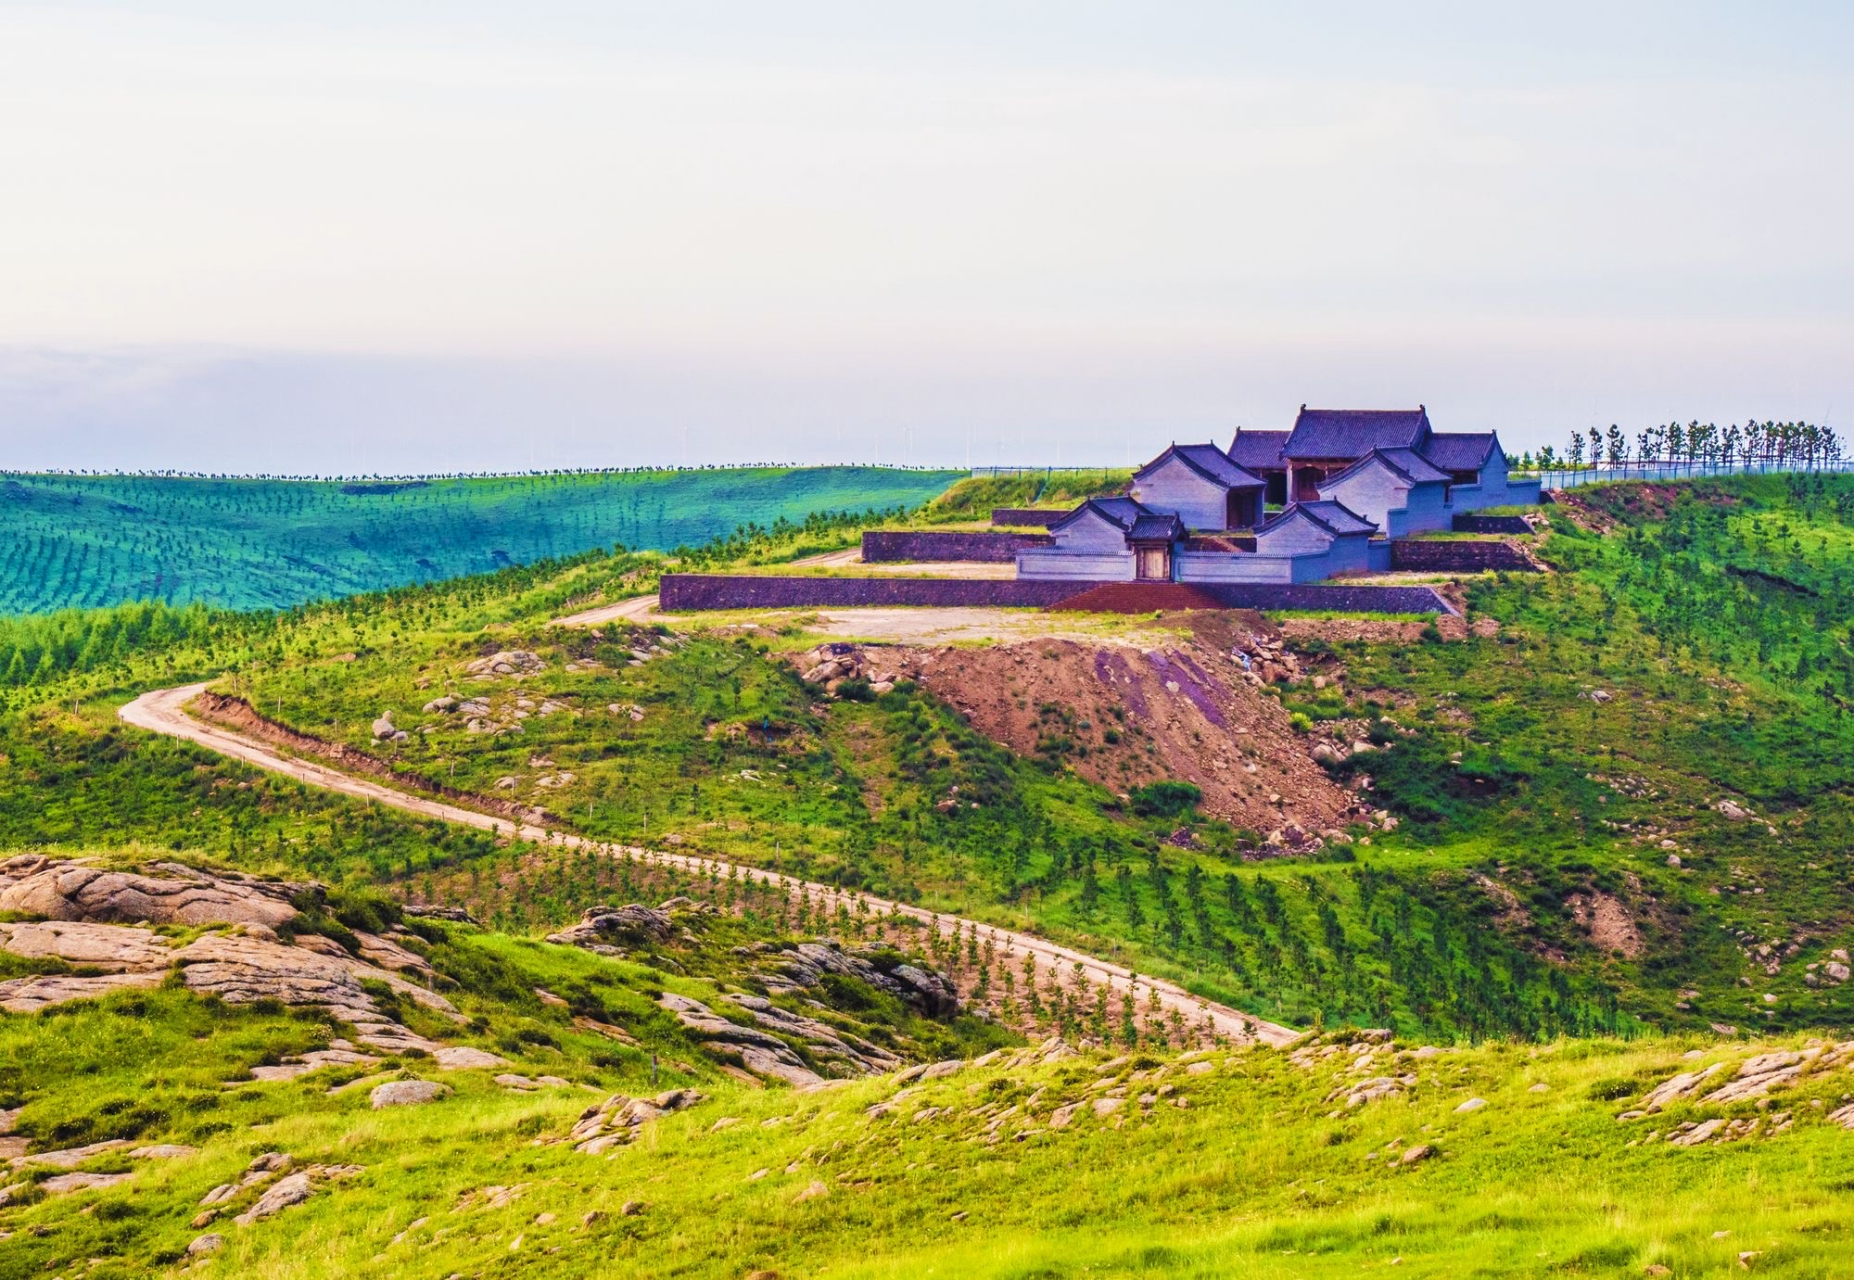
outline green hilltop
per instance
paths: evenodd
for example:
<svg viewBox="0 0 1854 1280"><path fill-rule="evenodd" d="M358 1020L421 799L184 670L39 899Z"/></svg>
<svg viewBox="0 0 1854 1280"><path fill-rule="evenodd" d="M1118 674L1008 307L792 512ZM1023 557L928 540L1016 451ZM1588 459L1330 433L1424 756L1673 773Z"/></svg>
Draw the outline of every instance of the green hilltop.
<svg viewBox="0 0 1854 1280"><path fill-rule="evenodd" d="M242 609L277 607L477 573L614 545L659 550L702 544L741 525L770 526L824 512L912 507L939 493L963 473L848 466L568 472L471 478L319 480L0 473L0 613L27 613L146 600Z"/></svg>

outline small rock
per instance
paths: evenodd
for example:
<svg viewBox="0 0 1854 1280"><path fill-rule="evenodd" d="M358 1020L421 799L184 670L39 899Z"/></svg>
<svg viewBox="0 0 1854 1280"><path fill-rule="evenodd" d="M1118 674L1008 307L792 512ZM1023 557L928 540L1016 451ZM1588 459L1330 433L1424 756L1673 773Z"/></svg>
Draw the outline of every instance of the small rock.
<svg viewBox="0 0 1854 1280"><path fill-rule="evenodd" d="M1420 1144L1405 1151L1399 1161L1399 1165L1412 1165L1432 1158L1436 1153L1436 1149L1428 1144Z"/></svg>
<svg viewBox="0 0 1854 1280"><path fill-rule="evenodd" d="M225 1242L223 1236L219 1234L213 1233L199 1236L189 1243L186 1249L187 1256L198 1257L212 1254L223 1248Z"/></svg>
<svg viewBox="0 0 1854 1280"><path fill-rule="evenodd" d="M620 1208L620 1216L641 1216L648 1207L644 1202L632 1201L625 1201Z"/></svg>
<svg viewBox="0 0 1854 1280"><path fill-rule="evenodd" d="M814 1180L795 1197L796 1202L802 1202L824 1197L828 1194L828 1188L824 1182Z"/></svg>
<svg viewBox="0 0 1854 1280"><path fill-rule="evenodd" d="M1473 1112L1485 1107L1487 1103L1484 1099L1477 1097L1471 1097L1460 1104L1454 1109L1457 1114Z"/></svg>

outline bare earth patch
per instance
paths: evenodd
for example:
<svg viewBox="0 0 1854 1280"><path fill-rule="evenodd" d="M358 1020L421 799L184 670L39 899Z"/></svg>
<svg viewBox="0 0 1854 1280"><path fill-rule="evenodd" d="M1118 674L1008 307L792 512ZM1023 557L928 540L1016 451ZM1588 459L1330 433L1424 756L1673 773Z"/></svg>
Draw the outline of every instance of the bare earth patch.
<svg viewBox="0 0 1854 1280"><path fill-rule="evenodd" d="M1204 792L1204 811L1269 836L1291 826L1309 835L1344 826L1361 812L1353 795L1335 783L1309 755L1310 742L1294 732L1280 703L1247 682L1231 647L1200 636L1168 636L1141 643L1049 638L983 648L910 649L884 655L900 674L919 683L967 716L975 728L1023 754L1058 754L1084 776L1118 793L1166 778L1192 782Z"/></svg>

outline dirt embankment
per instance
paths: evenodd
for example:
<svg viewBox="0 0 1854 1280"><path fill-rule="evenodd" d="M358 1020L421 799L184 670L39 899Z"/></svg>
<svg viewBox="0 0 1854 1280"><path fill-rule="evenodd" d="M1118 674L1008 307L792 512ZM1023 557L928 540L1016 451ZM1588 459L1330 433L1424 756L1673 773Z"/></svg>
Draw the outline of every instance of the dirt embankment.
<svg viewBox="0 0 1854 1280"><path fill-rule="evenodd" d="M526 806L502 798L483 796L431 780L412 770L398 767L369 754L301 732L262 715L243 699L207 691L200 693L193 705L199 717L300 755L328 761L345 772L364 774L452 800L522 823L547 825L553 820L542 808Z"/></svg>
<svg viewBox="0 0 1854 1280"><path fill-rule="evenodd" d="M1117 793L1167 778L1195 783L1204 793L1203 811L1256 831L1274 843L1297 847L1375 811L1334 781L1309 754L1314 740L1295 733L1279 702L1247 679L1240 652L1260 671L1280 640L1255 614L1206 614L1190 639L1174 638L1154 647L1055 639L981 648L896 649L883 652L898 674L916 681L966 715L974 727L1021 753L1054 755L1071 763L1079 773Z"/></svg>

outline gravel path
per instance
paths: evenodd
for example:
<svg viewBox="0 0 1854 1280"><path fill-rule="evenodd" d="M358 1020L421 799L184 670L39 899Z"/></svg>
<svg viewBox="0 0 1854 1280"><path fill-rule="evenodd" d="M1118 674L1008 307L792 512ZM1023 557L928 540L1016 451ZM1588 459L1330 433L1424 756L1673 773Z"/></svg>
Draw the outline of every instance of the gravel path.
<svg viewBox="0 0 1854 1280"><path fill-rule="evenodd" d="M184 707L208 686L201 683L145 693L119 709L119 717L130 726L188 740L222 755L317 786L418 814L488 830L507 829L510 821L407 792L309 760L285 755L263 742L189 716ZM1122 993L1132 986L1142 1008L1153 991L1166 1010L1177 1009L1193 1027L1208 1019L1217 1034L1231 1040L1255 1040L1282 1046L1301 1034L1205 1000L1172 983L1135 975L1125 968L1030 935L978 924L979 931L993 939L1000 952L1008 947L1033 957L1041 968L1055 968L1066 983L1072 981L1077 964L1088 981ZM761 884L798 890L810 896L815 905L833 913L839 902L853 907L858 898L873 910L898 913L929 924L937 920L942 933L971 926L966 920L745 866L740 873ZM515 832L525 839L570 848L587 847L613 855L634 855L647 862L688 872L734 874L735 864L704 857L588 840L581 837L525 825Z"/></svg>

